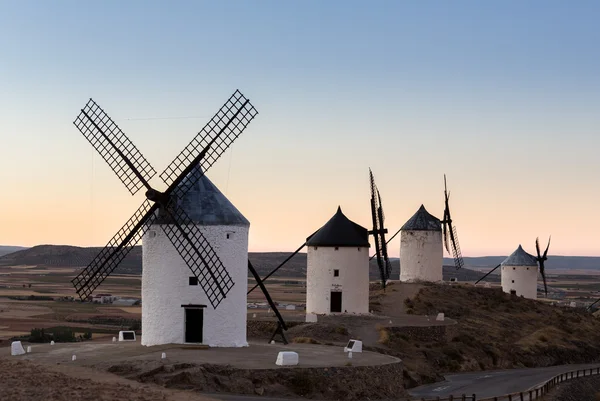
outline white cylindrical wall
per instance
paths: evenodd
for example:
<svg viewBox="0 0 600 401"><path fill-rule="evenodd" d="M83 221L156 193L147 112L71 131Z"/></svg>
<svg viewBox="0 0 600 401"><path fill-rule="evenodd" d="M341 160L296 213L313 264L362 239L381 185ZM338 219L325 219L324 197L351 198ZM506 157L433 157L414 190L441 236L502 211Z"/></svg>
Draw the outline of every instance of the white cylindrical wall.
<svg viewBox="0 0 600 401"><path fill-rule="evenodd" d="M203 343L211 346L232 347L248 346L246 336L248 264L248 226L198 226L201 232L212 246L233 279L234 285L215 311L200 285L189 285L189 278L194 275L166 236L160 225L153 225L143 237L142 309L142 345L148 346L173 343L180 344L185 343L185 311L182 305L195 304L204 304Z"/></svg>
<svg viewBox="0 0 600 401"><path fill-rule="evenodd" d="M517 296L522 296L531 299L537 299L537 281L538 273L537 266L501 266L501 284L503 292L510 293L512 289L515 291Z"/></svg>
<svg viewBox="0 0 600 401"><path fill-rule="evenodd" d="M309 246L307 253L307 267L306 314L329 314L331 302L330 293L342 291L342 313L368 314L369 306L369 262L368 247L319 247ZM339 277L334 277L334 270L339 270Z"/></svg>
<svg viewBox="0 0 600 401"><path fill-rule="evenodd" d="M401 233L400 260L400 274L399 278L401 282L415 282L419 281L436 282L443 280L443 256L442 231L409 230L403 231Z"/></svg>

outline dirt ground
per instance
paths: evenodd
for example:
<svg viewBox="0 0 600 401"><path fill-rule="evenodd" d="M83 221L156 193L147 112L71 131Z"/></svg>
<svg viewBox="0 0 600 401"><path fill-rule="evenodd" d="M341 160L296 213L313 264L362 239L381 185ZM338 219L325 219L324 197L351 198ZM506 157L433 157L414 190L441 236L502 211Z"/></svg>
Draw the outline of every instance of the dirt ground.
<svg viewBox="0 0 600 401"><path fill-rule="evenodd" d="M577 379L560 384L545 397L544 400L549 401L598 401L600 398L600 377L596 376Z"/></svg>
<svg viewBox="0 0 600 401"><path fill-rule="evenodd" d="M173 390L150 384L144 384L124 379L117 376L85 368L60 365L48 366L24 360L12 360L0 359L0 393L3 401L29 401L33 400L74 401L86 400L111 401L120 399L135 401L207 401L212 399L192 392Z"/></svg>
<svg viewBox="0 0 600 401"><path fill-rule="evenodd" d="M111 373L130 380L130 384L135 382L152 383L171 389L188 390L216 393L225 392L235 394L351 400L397 398L406 394L402 382L402 362L397 358L373 352L354 353L351 360L341 347L306 344L252 344L248 347L238 348L214 348L179 345L168 345L152 347L141 346L138 342L114 343L107 341L92 341L83 343L55 344L33 344L31 353L16 357L10 356L9 348L0 349L0 376L4 365L9 370L14 365L21 374L29 366L34 366L33 375L45 377L49 368L79 379L84 372L99 372L97 378L105 378L110 384L107 388L106 399L127 389L116 387L112 383L120 384ZM296 366L284 367L275 365L277 354L283 350L294 351L299 354L300 363ZM53 390L37 390L26 385L27 390L15 390L15 400L54 396ZM84 399L95 390L94 383L84 382L73 390L73 397L63 399ZM144 386L144 391L135 393L141 398L126 398L137 400L154 400L153 387L147 390ZM59 383L68 378L53 375ZM70 360L72 355L78 356L75 361ZM166 359L160 358L165 351ZM12 384L17 378L11 377Z"/></svg>

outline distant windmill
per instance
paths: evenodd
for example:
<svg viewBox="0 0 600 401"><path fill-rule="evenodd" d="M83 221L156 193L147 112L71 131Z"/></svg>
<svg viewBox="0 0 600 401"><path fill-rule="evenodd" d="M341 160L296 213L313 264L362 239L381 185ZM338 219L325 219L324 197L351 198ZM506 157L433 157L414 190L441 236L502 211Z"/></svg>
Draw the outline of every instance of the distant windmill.
<svg viewBox="0 0 600 401"><path fill-rule="evenodd" d="M459 245L456 227L452 223L453 221L450 212L449 201L450 193L447 191L446 176L444 173L444 197L445 207L443 220L441 221L443 228L443 238L446 251L453 256L455 268L460 270L464 265L464 263Z"/></svg>
<svg viewBox="0 0 600 401"><path fill-rule="evenodd" d="M535 298L532 293L537 292L537 285L532 283L537 283L537 270L541 275L543 280L545 296L547 293L547 286L545 274L545 262L548 258L547 256L551 240L550 236L546 249L542 255L539 244L539 237L535 241L537 256L531 255L524 251L521 246L512 254L474 283L475 285L482 281L489 275L502 266L502 286L508 288L507 293L513 287L521 289L530 287L533 288L528 298ZM528 274L528 267L535 267L535 274Z"/></svg>
<svg viewBox="0 0 600 401"><path fill-rule="evenodd" d="M383 211L380 194L375 182L371 169L369 169L370 183L371 197L370 201L372 218L373 230L369 231L369 234L373 235L375 246L375 253L382 283L382 288L385 290L387 280L389 279L391 272L391 264L388 256L387 247L387 243L385 239L385 234L389 231L385 228L384 221L385 217Z"/></svg>
<svg viewBox="0 0 600 401"><path fill-rule="evenodd" d="M180 204L190 190L203 178L205 173L229 147L258 113L251 103L237 90L198 134L171 163L160 176L167 188L164 193L152 188L148 181L157 173L139 151L103 110L91 98L73 123L111 167L132 195L138 192L142 187L146 188L146 199L141 206L84 270L79 273L72 281L78 295L84 300L108 277L131 250L140 241L151 225L158 224L190 270L197 284L201 286L214 310L224 300L234 285L232 278L209 242ZM269 296L261 281L259 283L269 301ZM248 267L256 277L256 273L248 260ZM272 308L276 310L275 305L270 302ZM152 283L159 287L161 283Z"/></svg>

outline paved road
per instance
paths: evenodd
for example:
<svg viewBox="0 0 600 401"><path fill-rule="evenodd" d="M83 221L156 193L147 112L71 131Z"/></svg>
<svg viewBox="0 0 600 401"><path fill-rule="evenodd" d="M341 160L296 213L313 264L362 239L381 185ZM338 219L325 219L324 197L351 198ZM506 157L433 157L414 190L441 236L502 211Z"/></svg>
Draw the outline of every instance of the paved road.
<svg viewBox="0 0 600 401"><path fill-rule="evenodd" d="M417 387L409 390L410 396L430 398L453 396L476 394L478 398L493 397L515 392L525 391L561 373L579 369L598 368L600 364L587 364L583 365L565 365L543 368L537 368L502 370L445 375L445 381L429 385Z"/></svg>

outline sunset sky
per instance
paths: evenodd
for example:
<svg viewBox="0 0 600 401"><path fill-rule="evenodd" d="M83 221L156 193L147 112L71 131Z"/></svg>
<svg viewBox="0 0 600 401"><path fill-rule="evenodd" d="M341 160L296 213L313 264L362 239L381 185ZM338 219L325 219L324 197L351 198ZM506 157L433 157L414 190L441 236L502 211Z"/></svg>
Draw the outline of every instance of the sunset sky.
<svg viewBox="0 0 600 401"><path fill-rule="evenodd" d="M388 229L394 233L422 204L440 219L443 211L443 173L447 173L451 196L451 208L464 256L508 255L521 243L532 254L536 235L544 243L552 233L551 255L600 255L596 214L600 203L600 24L600 3L593 1L315 1L40 1L0 1L0 245L65 244L102 247L144 200L141 192L133 197L71 122L90 97L105 109L160 173L237 88L241 90L260 112L256 119L207 175L250 221L250 251L292 251L335 213L338 204L349 218L366 227L370 225L368 167L372 168L382 196ZM399 255L399 238L390 247L391 256Z"/></svg>

